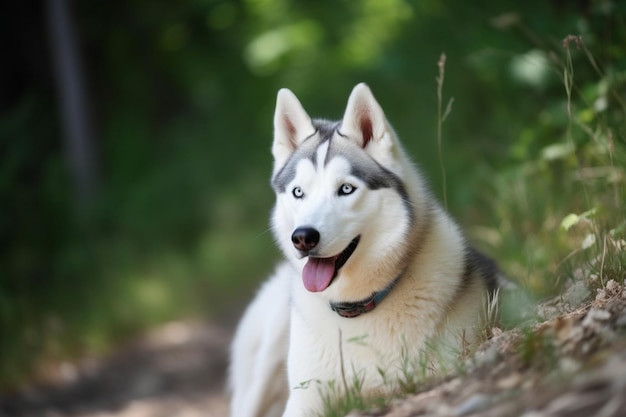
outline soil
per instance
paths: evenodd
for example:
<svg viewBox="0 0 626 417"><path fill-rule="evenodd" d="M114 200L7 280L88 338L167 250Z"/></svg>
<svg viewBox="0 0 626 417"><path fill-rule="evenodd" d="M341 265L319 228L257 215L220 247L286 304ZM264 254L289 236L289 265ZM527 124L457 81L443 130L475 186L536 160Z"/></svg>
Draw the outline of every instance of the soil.
<svg viewBox="0 0 626 417"><path fill-rule="evenodd" d="M55 382L33 387L6 398L0 398L0 417L206 417L226 417L228 413L228 404L224 388L224 378L228 360L227 351L232 335L232 325L225 324L188 322L175 322L142 336L130 345L122 347L110 357L98 359L88 359L76 364L63 364L59 366Z"/></svg>
<svg viewBox="0 0 626 417"><path fill-rule="evenodd" d="M376 410L350 412L350 417L469 416L522 416L527 417L594 416L609 417L626 416L626 288L611 280L594 295L579 284L572 285L562 296L541 305L538 311L539 319L507 331L492 327L490 337L466 362L462 372L425 383L417 393L391 401L388 406ZM227 417L228 404L224 389L228 345L232 336L232 324L182 322L169 324L144 336L107 358L60 365L58 379L55 384L30 388L12 396L0 399L0 417L38 416L45 417Z"/></svg>

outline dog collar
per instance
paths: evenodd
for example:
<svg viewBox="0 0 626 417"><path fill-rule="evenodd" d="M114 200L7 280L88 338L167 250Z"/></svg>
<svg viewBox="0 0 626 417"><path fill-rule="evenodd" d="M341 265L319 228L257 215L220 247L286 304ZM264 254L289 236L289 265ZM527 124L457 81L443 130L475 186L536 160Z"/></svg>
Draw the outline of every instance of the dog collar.
<svg viewBox="0 0 626 417"><path fill-rule="evenodd" d="M353 318L373 310L391 291L400 277L399 275L392 283L382 290L374 293L367 299L355 302L345 302L335 303L331 302L329 303L331 310L335 312L340 316L346 318Z"/></svg>

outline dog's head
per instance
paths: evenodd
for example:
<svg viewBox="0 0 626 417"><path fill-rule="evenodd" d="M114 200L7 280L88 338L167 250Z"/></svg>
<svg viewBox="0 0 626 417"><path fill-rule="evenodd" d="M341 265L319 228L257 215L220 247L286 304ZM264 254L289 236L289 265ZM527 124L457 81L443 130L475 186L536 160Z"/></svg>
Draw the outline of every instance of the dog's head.
<svg viewBox="0 0 626 417"><path fill-rule="evenodd" d="M305 288L312 292L324 291L335 282L332 287L341 289L355 280L377 274L387 275L383 259L390 263L401 258L402 246L414 217L414 210L404 180L407 168L399 143L382 110L366 84L359 84L352 91L342 120L338 122L311 119L293 93L285 88L278 92L274 123L275 130L272 151L274 158L272 186L277 196L273 217L273 228L277 241L288 258L302 266L302 278ZM382 282L388 281L388 276L376 276ZM359 290L351 292L354 297L358 297Z"/></svg>

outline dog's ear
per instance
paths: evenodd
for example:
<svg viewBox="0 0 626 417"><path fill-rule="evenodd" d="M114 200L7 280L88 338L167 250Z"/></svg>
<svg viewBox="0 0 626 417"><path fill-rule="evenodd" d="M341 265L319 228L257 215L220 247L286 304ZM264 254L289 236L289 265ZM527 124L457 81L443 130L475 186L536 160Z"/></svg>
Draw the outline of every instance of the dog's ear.
<svg viewBox="0 0 626 417"><path fill-rule="evenodd" d="M311 119L302 106L298 99L289 89L284 88L278 91L276 106L274 117L274 138L272 150L276 166L282 165L286 160L303 141L315 132Z"/></svg>
<svg viewBox="0 0 626 417"><path fill-rule="evenodd" d="M364 83L360 83L354 87L349 97L348 102L340 130L339 131L342 135L354 141L360 146L365 149L373 142L381 141L387 132L386 118L381 107L374 97L368 86Z"/></svg>

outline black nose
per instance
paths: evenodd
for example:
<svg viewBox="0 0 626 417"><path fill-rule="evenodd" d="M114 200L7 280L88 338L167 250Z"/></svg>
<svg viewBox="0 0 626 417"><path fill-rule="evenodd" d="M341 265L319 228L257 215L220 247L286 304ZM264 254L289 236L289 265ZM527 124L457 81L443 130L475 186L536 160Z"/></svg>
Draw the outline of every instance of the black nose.
<svg viewBox="0 0 626 417"><path fill-rule="evenodd" d="M311 227L298 227L293 233L291 238L293 244L296 249L302 252L308 252L314 248L318 244L320 239L320 235L318 231Z"/></svg>

